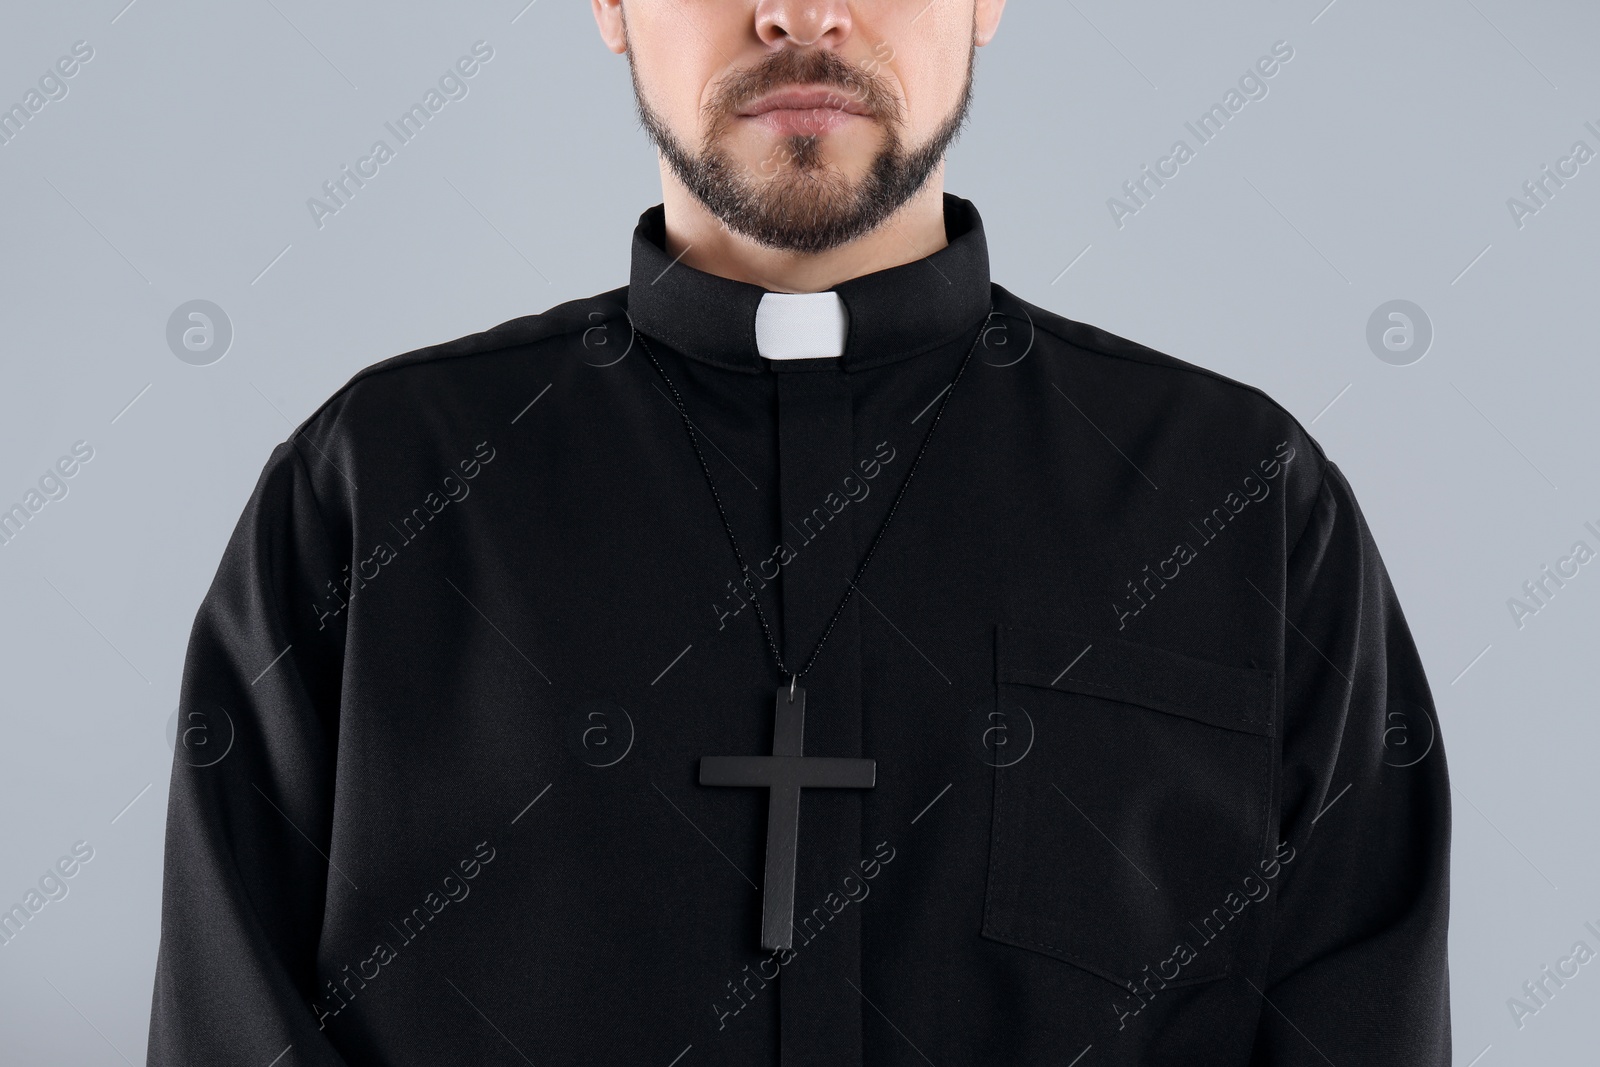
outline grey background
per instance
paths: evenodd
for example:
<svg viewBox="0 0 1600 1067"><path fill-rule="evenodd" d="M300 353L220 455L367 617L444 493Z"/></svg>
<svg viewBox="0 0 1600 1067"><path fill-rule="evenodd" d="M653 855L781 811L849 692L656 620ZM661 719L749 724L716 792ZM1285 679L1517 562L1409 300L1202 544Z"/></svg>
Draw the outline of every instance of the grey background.
<svg viewBox="0 0 1600 1067"><path fill-rule="evenodd" d="M117 0L45 5L6 0L0 11L0 106L15 102L80 39L95 55L0 153L0 506L10 506L79 439L96 454L0 554L0 905L10 907L79 839L96 855L0 954L0 1063L83 1065L143 1062L157 934L168 743L188 626L270 447L362 365L624 283L630 232L640 211L660 199L653 153L635 126L625 61L603 50L582 0L453 3ZM1519 630L1506 601L1600 523L1595 420L1595 297L1600 160L1592 161L1519 230L1505 202L1580 139L1600 151L1599 8L1576 0L1313 0L1210 3L1016 0L980 61L973 123L951 154L947 187L977 203L989 231L994 277L1027 299L1263 388L1307 424L1357 488L1430 673L1456 789L1451 956L1457 1064L1592 1064L1600 1006L1600 962L1591 963L1519 1030L1505 1002L1600 923L1600 870L1594 822L1600 739L1594 712L1600 562L1590 563ZM496 51L469 86L320 230L305 204L479 39ZM1105 202L1169 145L1279 39L1296 54L1215 140L1119 230ZM1437 332L1426 358L1405 367L1380 361L1366 344L1368 315L1393 298L1420 304ZM236 332L226 357L205 367L179 361L165 341L169 315L192 298L220 304Z"/></svg>

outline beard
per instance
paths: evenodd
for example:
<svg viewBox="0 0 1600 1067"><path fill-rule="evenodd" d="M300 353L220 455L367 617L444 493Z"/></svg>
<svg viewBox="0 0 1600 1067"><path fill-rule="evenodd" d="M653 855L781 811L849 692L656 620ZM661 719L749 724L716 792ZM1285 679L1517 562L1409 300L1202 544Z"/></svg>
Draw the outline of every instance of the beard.
<svg viewBox="0 0 1600 1067"><path fill-rule="evenodd" d="M728 229L770 249L814 255L843 245L877 228L923 187L965 124L970 108L976 45L969 49L964 85L957 105L925 143L907 148L903 138L904 119L900 103L876 72L860 69L830 51L776 51L755 66L725 78L703 110L708 122L698 152L691 152L647 102L629 49L627 53L640 123L678 180ZM861 104L883 131L883 139L865 175L855 181L843 176L824 155L821 134L797 134L786 137L758 171L734 160L722 142L741 106L772 90L799 83L832 87Z"/></svg>

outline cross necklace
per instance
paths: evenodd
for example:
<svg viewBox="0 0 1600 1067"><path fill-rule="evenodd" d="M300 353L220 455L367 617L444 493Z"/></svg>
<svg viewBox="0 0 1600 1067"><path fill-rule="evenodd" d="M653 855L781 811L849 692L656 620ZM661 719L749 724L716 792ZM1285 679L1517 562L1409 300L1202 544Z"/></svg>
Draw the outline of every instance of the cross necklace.
<svg viewBox="0 0 1600 1067"><path fill-rule="evenodd" d="M803 743L806 690L798 686L799 677L809 671L865 572L908 487L958 381L984 335L992 306L942 399L920 447L858 569L809 657L799 670L791 670L783 660L750 577L750 569L738 545L682 397L637 329L632 334L666 383L701 466L780 676L788 675L788 684L779 686L776 696L773 750L770 756L705 756L700 759L699 784L709 786L764 788L769 791L761 943L764 950L791 949L801 790L806 788L869 789L875 786L876 763L871 759L803 756Z"/></svg>

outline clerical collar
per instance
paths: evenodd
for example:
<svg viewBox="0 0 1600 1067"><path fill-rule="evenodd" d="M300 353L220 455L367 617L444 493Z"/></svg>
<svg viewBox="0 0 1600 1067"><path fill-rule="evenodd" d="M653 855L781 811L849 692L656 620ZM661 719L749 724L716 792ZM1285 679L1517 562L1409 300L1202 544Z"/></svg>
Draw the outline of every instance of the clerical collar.
<svg viewBox="0 0 1600 1067"><path fill-rule="evenodd" d="M986 239L979 214L972 202L947 192L943 196L947 245L922 259L841 282L832 288L845 312L846 330L838 361L845 370L865 369L911 357L951 342L975 326L989 309L991 296ZM748 373L767 369L757 330L758 313L768 292L763 287L702 272L665 253L664 208L659 203L642 213L633 236L627 313L636 329L699 361ZM765 321L777 303L759 315Z"/></svg>
<svg viewBox="0 0 1600 1067"><path fill-rule="evenodd" d="M755 330L758 354L767 359L781 360L838 357L843 353L848 334L848 314L838 292L829 290L824 292L795 294L765 292L760 299L755 316Z"/></svg>

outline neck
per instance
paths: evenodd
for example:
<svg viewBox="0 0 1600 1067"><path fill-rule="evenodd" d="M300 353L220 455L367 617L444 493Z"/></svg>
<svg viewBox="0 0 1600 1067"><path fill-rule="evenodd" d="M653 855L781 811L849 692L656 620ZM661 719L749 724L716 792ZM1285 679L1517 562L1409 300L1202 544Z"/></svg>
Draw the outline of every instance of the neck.
<svg viewBox="0 0 1600 1067"><path fill-rule="evenodd" d="M669 256L700 271L786 293L822 292L850 279L921 259L947 246L943 207L943 166L942 162L920 191L879 226L848 244L814 255L766 248L726 228L663 164L662 174L666 251Z"/></svg>

